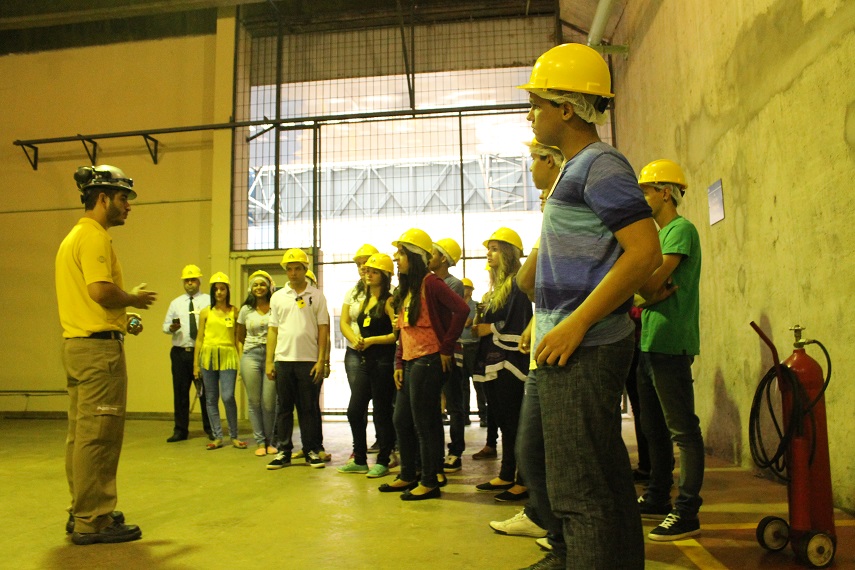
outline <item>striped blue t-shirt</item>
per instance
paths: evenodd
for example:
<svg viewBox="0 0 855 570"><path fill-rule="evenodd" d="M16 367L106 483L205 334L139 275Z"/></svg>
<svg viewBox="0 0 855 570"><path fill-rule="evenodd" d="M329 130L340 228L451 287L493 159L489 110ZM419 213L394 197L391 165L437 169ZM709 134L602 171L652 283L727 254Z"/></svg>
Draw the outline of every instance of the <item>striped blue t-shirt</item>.
<svg viewBox="0 0 855 570"><path fill-rule="evenodd" d="M535 303L536 325L536 338L540 339L581 304L602 280L623 252L613 233L637 221L651 217L652 213L638 185L633 169L623 155L607 144L600 142L590 145L566 162L554 190L545 204L537 265ZM634 326L627 314L632 301L631 297L612 313L590 328L582 341L581 346L593 346L613 343L633 332Z"/></svg>

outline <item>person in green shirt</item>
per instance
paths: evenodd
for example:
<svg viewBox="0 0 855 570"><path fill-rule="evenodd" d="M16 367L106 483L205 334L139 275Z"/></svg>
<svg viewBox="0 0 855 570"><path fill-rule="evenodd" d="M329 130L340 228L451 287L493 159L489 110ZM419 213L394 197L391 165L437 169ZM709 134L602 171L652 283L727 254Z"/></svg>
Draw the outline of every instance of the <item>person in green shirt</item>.
<svg viewBox="0 0 855 570"><path fill-rule="evenodd" d="M650 483L645 494L638 499L642 517L665 519L647 535L653 541L672 541L698 535L700 531L698 512L702 502L700 494L704 472L704 445L699 420L695 412L691 365L699 350L699 286L701 263L699 236L694 225L678 214L677 208L683 198L687 185L680 166L669 160L656 160L641 170L639 182L658 226L663 262L639 291L645 302L642 314L641 353L638 371L638 385L642 429L648 441L651 464ZM672 509L670 498L674 454L672 440L680 449L679 494Z"/></svg>

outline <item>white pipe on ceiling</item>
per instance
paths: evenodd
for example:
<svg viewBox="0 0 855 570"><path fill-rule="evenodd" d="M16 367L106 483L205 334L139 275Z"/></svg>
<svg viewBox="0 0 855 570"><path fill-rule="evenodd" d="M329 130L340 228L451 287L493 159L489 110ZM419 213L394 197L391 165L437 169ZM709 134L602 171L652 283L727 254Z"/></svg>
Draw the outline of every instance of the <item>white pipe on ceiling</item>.
<svg viewBox="0 0 855 570"><path fill-rule="evenodd" d="M600 0L593 19L587 41L587 46L596 46L601 44L604 32L610 16L614 0Z"/></svg>

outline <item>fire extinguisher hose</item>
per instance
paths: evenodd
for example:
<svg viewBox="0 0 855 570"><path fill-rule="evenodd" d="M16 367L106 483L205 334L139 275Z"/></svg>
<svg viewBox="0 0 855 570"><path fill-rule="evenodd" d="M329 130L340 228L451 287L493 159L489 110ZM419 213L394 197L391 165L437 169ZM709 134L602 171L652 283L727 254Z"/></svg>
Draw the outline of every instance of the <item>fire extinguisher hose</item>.
<svg viewBox="0 0 855 570"><path fill-rule="evenodd" d="M796 374L786 366L780 366L781 378L778 378L775 365L770 369L759 383L752 402L749 419L749 442L752 459L760 469L769 469L775 477L785 482L789 480L787 474L786 454L793 436L802 434L804 417L809 416L813 428L810 459L812 463L815 450L815 419L813 413L813 408L823 396L829 384L831 376L831 361L828 352L819 341L809 340L804 344L817 344L824 353L827 363L827 372L826 379L821 390L813 400L807 403L807 395ZM776 414L771 391L776 379L789 385L792 396L792 407L785 433ZM762 412L764 400L768 414L779 440L778 446L773 454L769 455L762 436Z"/></svg>

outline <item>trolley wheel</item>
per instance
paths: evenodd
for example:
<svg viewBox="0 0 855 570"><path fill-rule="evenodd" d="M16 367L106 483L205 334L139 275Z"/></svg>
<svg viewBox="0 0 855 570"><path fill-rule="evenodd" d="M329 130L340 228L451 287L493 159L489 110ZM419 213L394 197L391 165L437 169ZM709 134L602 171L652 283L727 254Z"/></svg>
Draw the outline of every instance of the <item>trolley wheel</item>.
<svg viewBox="0 0 855 570"><path fill-rule="evenodd" d="M756 531L756 537L758 542L764 549L776 552L784 549L787 545L789 541L789 525L784 519L774 516L767 516L762 519L758 525Z"/></svg>
<svg viewBox="0 0 855 570"><path fill-rule="evenodd" d="M831 564L835 555L836 545L835 540L827 534L822 532L811 531L807 533L794 545L794 549L800 561L814 568L825 568Z"/></svg>

